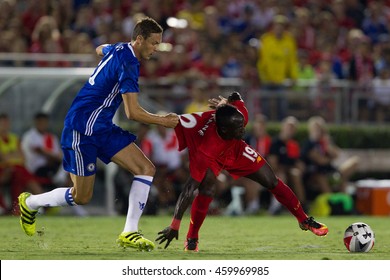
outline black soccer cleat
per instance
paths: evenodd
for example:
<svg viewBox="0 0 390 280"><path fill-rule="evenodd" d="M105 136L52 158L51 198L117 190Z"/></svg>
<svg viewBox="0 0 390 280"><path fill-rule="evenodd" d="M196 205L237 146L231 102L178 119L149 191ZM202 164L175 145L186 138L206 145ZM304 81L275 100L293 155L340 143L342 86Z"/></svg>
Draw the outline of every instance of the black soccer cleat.
<svg viewBox="0 0 390 280"><path fill-rule="evenodd" d="M199 251L198 244L198 239L196 238L187 238L187 239L185 243L184 251L188 251L197 252Z"/></svg>

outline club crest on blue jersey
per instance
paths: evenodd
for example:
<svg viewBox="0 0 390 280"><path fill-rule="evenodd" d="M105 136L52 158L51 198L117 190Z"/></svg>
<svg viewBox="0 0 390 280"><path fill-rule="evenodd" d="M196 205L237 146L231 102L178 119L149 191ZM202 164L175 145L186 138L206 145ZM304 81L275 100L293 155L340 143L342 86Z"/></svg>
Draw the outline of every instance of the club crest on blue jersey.
<svg viewBox="0 0 390 280"><path fill-rule="evenodd" d="M89 172L93 172L95 169L95 164L93 163L91 163L87 165L87 168Z"/></svg>

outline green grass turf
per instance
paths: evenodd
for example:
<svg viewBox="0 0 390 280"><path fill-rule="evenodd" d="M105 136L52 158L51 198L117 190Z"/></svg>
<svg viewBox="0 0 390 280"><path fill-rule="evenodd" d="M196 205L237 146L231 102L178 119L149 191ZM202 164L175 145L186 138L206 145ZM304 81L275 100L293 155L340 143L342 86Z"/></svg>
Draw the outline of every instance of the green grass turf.
<svg viewBox="0 0 390 280"><path fill-rule="evenodd" d="M353 216L335 217L324 217L317 220L327 224L330 230L327 237L318 237L310 232L301 231L294 217L287 214L278 217L264 216L236 217L208 216L201 230L200 253L193 253L183 252L183 244L188 226L188 215L183 220L179 240L173 240L168 249L163 249L160 244L153 252L141 252L130 249L118 248L115 242L117 237L123 228L125 217L92 217L82 218L67 216L39 216L37 222L37 229L43 229L43 235L30 237L25 235L20 228L18 217L0 217L0 260L7 260L118 260L129 260L133 259L152 260L202 260L206 259L215 260L319 260L327 259L338 260L390 260L390 219L386 217ZM374 248L368 253L349 253L343 243L344 230L352 223L360 221L369 224L376 234L376 240ZM140 228L146 237L153 240L157 237L157 232L170 224L171 216L142 216L140 224Z"/></svg>

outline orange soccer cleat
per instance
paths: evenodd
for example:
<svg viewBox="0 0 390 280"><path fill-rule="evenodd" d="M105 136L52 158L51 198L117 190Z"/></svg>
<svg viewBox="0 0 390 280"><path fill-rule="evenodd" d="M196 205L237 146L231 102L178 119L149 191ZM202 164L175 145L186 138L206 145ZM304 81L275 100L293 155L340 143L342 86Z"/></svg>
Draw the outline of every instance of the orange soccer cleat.
<svg viewBox="0 0 390 280"><path fill-rule="evenodd" d="M318 236L323 236L327 235L328 231L328 227L324 224L315 221L313 217L308 217L306 220L300 223L299 224L300 228L305 231L309 230Z"/></svg>

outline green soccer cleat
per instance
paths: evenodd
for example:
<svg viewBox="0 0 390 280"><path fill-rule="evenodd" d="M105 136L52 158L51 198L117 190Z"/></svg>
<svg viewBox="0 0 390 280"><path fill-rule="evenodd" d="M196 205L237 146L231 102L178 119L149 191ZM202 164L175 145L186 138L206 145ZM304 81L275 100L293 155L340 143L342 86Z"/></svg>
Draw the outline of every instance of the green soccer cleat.
<svg viewBox="0 0 390 280"><path fill-rule="evenodd" d="M151 251L155 248L155 244L151 241L145 238L144 238L142 234L138 232L124 232L119 235L119 236L116 242L120 246L125 248L128 247L137 249L140 251Z"/></svg>
<svg viewBox="0 0 390 280"><path fill-rule="evenodd" d="M35 234L36 230L36 224L35 220L36 218L36 214L39 212L36 210L31 210L27 207L26 202L26 200L31 194L27 192L24 192L20 194L18 198L20 211L20 224L23 230L27 235L31 236Z"/></svg>

